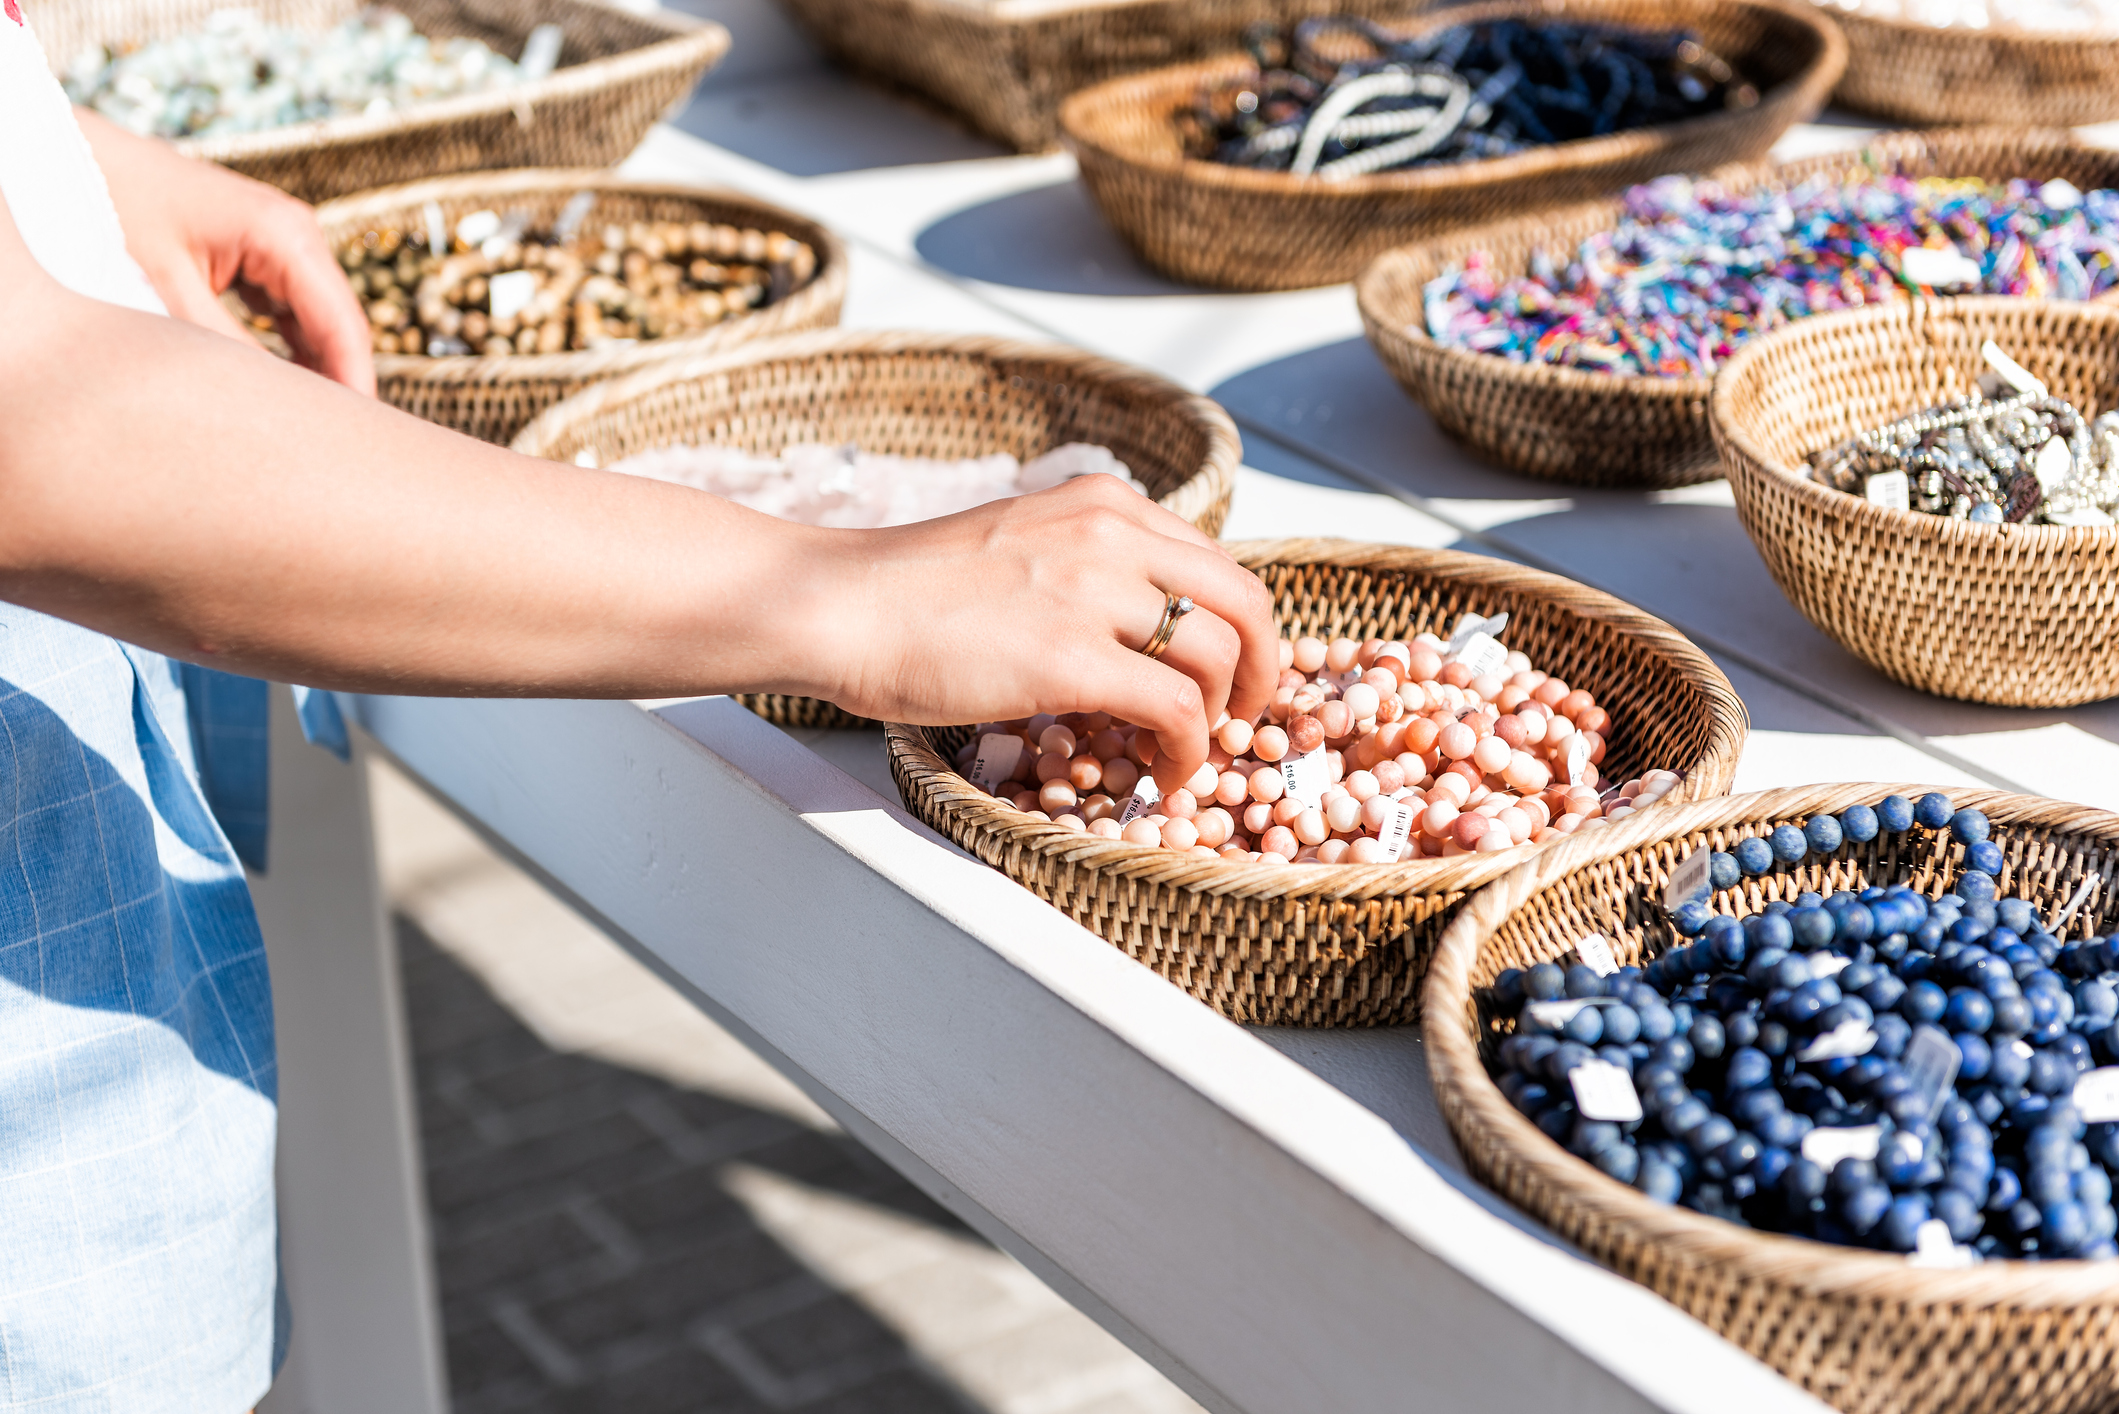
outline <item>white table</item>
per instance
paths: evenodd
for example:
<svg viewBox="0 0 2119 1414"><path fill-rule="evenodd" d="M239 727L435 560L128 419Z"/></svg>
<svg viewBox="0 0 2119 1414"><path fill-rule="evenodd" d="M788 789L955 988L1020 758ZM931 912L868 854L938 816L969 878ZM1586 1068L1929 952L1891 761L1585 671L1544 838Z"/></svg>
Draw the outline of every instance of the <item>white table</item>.
<svg viewBox="0 0 2119 1414"><path fill-rule="evenodd" d="M1226 1022L921 827L898 807L872 735L779 732L719 698L669 704L372 700L356 703L364 731L453 808L797 1081L844 1125L1216 1410L1279 1414L1409 1409L1738 1410L1820 1407L1659 1299L1585 1262L1466 1178L1434 1106L1414 1032L1253 1031ZM968 330L1063 340L1146 365L1223 402L1247 443L1228 536L1317 534L1472 549L1550 568L1613 592L1677 624L1717 658L1748 704L1754 728L1738 789L1857 778L1996 784L2119 807L2119 711L2019 712L1942 702L1890 685L1809 627L1776 590L1738 524L1725 483L1660 493L1586 492L1497 472L1464 457L1392 383L1363 341L1349 288L1228 297L1173 287L1137 266L1088 203L1065 156L1014 157L824 70L762 0L724 0L708 9L738 33L734 57L687 112L642 145L629 173L737 186L824 219L853 250L847 325ZM283 1016L289 1276L310 1319L272 1409L441 1408L392 962L361 867L335 846L358 833L364 809L346 769L294 747L280 752L281 791L307 801L264 896ZM1867 130L1844 125L1798 129L1788 154L1859 140ZM360 1383L385 1365L400 1374L390 1402Z"/></svg>

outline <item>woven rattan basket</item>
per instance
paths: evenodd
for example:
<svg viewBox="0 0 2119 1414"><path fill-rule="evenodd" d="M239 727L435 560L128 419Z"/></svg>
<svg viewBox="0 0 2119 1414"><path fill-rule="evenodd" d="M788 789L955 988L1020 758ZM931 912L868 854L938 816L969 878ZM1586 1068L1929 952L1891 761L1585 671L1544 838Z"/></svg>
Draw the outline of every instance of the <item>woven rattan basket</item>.
<svg viewBox="0 0 2119 1414"><path fill-rule="evenodd" d="M1485 251L1503 277L1525 273L1533 251L1542 247L1558 258L1621 217L1621 202L1613 200L1582 204L1392 251L1376 260L1360 277L1356 291L1367 336L1395 378L1450 436L1485 460L1527 475L1597 486L1670 487L1713 479L1720 474L1707 424L1710 379L1613 375L1531 364L1441 346L1427 335L1422 300L1425 284L1475 251ZM1820 173L1854 176L1876 168L1913 176L1954 175L2000 180L2065 178L2084 190L2119 185L2119 155L2081 145L2065 133L1990 128L1883 137L1862 150L1770 167L1731 168L1714 176L1739 191L1767 178L1789 181Z"/></svg>
<svg viewBox="0 0 2119 1414"><path fill-rule="evenodd" d="M906 804L926 822L1184 990L1234 1020L1265 1025L1358 1026L1405 1024L1417 1018L1420 976L1449 911L1462 897L1511 869L1519 852L1387 865L1228 864L1090 836L1030 819L972 786L949 763L971 729L891 726L886 733L893 771ZM1706 656L1669 626L1597 590L1545 573L1458 552L1312 540L1237 543L1229 548L1271 587L1282 632L1390 638L1450 627L1461 612L1509 612L1507 641L1549 672L1592 691L1614 720L1604 775L1616 781L1657 766L1685 773L1672 800L1712 797L1726 792L1748 731L1744 709L1727 680Z"/></svg>
<svg viewBox="0 0 2119 1414"><path fill-rule="evenodd" d="M420 229L425 202L437 202L449 223L480 209L529 212L532 232L547 228L576 193L593 189L598 195L587 225L638 220L706 221L782 231L810 245L817 255L816 271L808 283L774 304L688 337L556 354L435 357L384 354L376 359L379 396L406 411L485 440L505 445L540 412L585 387L669 359L700 355L771 336L837 324L848 280L846 251L829 229L803 216L733 191L622 181L595 171L527 170L501 173L471 173L367 193L319 207L318 217L333 244L381 227Z"/></svg>
<svg viewBox="0 0 2119 1414"><path fill-rule="evenodd" d="M2119 1272L2112 1264L1993 1262L1961 1271L1911 1268L1903 1257L1769 1234L1652 1201L1564 1151L1510 1105L1488 1075L1480 1049L1502 1039L1473 999L1504 968L1560 958L1590 931L1605 935L1622 965L1661 953L1672 937L1656 903L1677 860L1698 848L1730 849L1738 839L1897 792L1914 798L1928 787L1833 784L1678 805L1557 844L1471 899L1444 934L1425 981L1425 1055L1441 1108L1473 1173L1593 1258L1653 1290L1792 1380L1849 1414L2086 1414L2119 1406ZM2113 926L2119 816L2051 800L1989 791L1955 791L1954 803L1984 810L2009 864L2000 885L2052 917L2087 876L2101 880L2069 927L2072 936ZM1961 850L1938 831L1915 830L1758 878L1718 896L1718 907L1745 914L1801 891L1905 882L1938 894L1955 878Z"/></svg>
<svg viewBox="0 0 2119 1414"><path fill-rule="evenodd" d="M1005 452L1024 460L1071 441L1107 446L1165 507L1213 536L1227 516L1242 448L1234 425L1218 405L1148 372L1059 345L1022 343L988 336L864 331L797 335L714 356L664 363L619 381L600 384L549 410L514 440L515 451L560 460L588 457L604 467L630 454L671 445L725 444L770 453L797 442L853 443L870 452L953 459ZM752 694L737 699L767 719L786 726L853 728L879 725L823 701L792 695Z"/></svg>
<svg viewBox="0 0 2119 1414"><path fill-rule="evenodd" d="M1105 79L1234 49L1248 26L1263 22L1283 27L1312 16L1349 14L1391 21L1426 9L1425 0L969 0L782 0L785 7L819 45L852 68L913 91L945 107L987 135L1027 153L1047 149L1059 142L1058 108L1067 95Z"/></svg>
<svg viewBox="0 0 2119 1414"><path fill-rule="evenodd" d="M443 100L388 114L311 121L265 132L181 141L180 150L262 180L313 202L385 185L453 172L514 167L605 167L618 163L727 51L730 36L722 26L664 9L644 12L583 0L390 0L426 36L475 38L511 58L519 57L529 32L540 23L557 23L565 33L559 68L545 78L497 93ZM37 7L34 16L46 54L59 67L90 46L121 48L198 30L226 0L76 0ZM361 13L366 0L265 0L245 5L271 24L322 30Z"/></svg>
<svg viewBox="0 0 2119 1414"><path fill-rule="evenodd" d="M1271 290L1325 285L1351 279L1374 257L1396 245L1513 214L1610 192L1663 173L1760 159L1788 126L1817 112L1840 75L1845 50L1835 25L1812 7L1775 0L1502 0L1428 15L1405 28L1412 33L1495 17L1534 16L1653 29L1690 28L1760 88L1758 105L1674 124L1544 147L1508 157L1329 181L1191 159L1184 155L1176 119L1205 83L1257 72L1249 59L1235 56L1113 80L1070 97L1060 119L1089 191L1110 222L1150 266L1179 280L1229 290Z"/></svg>
<svg viewBox="0 0 2119 1414"><path fill-rule="evenodd" d="M1804 616L1858 657L1900 683L1943 696L2008 706L2063 707L2119 695L2119 527L1980 525L1883 507L1809 480L1805 456L1898 416L1961 396L1984 367L1979 348L1990 338L2088 415L2119 406L2119 307L1982 298L1875 308L1810 319L1741 350L1715 381L1712 426L1743 523L1777 582Z"/></svg>
<svg viewBox="0 0 2119 1414"><path fill-rule="evenodd" d="M1834 98L1843 106L1909 125L1967 124L2000 119L2028 125L2073 126L2119 119L2119 34L2022 31L2003 24L1982 30L1934 26L1831 7L1848 43L1848 65Z"/></svg>

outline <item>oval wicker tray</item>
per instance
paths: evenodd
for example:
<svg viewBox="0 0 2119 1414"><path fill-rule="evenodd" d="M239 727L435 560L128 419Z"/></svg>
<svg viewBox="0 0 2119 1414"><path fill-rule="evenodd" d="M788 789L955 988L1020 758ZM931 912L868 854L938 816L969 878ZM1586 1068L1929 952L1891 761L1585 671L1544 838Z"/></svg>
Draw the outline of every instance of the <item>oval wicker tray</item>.
<svg viewBox="0 0 2119 1414"><path fill-rule="evenodd" d="M529 32L540 23L558 23L565 32L560 68L546 78L493 94L446 99L387 114L315 120L264 132L179 141L178 148L317 202L359 191L457 171L522 167L608 167L622 160L727 52L731 37L723 26L665 9L642 11L583 0L390 0L424 35L476 38L512 59L519 56ZM46 54L58 66L89 46L126 47L198 30L227 0L96 0L90 3L38 7L34 16ZM322 29L360 14L366 0L267 0L247 6L271 24Z"/></svg>
<svg viewBox="0 0 2119 1414"><path fill-rule="evenodd" d="M319 207L317 216L333 246L364 230L387 225L418 230L425 202L437 202L449 223L480 209L530 212L532 232L549 227L569 200L585 189L598 194L586 221L700 220L782 231L810 245L818 259L810 282L778 302L691 336L556 354L432 357L380 354L376 360L378 395L399 408L486 441L506 444L540 412L593 382L613 378L668 359L699 355L759 339L838 323L846 286L848 257L829 229L805 217L742 193L697 187L622 181L600 171L534 169L497 173L469 173L365 193Z"/></svg>
<svg viewBox="0 0 2119 1414"><path fill-rule="evenodd" d="M1986 526L1878 506L1810 480L1804 457L1868 428L1964 393L1984 368L1979 348L1989 337L2065 398L2090 415L2119 406L2119 308L1989 297L1865 309L1810 320L1757 341L1734 357L1714 383L1712 428L1743 524L1780 587L1806 618L1852 653L1900 683L1941 696L2008 706L2063 707L2119 695L2119 527Z"/></svg>
<svg viewBox="0 0 2119 1414"><path fill-rule="evenodd" d="M1616 223L1624 208L1616 199L1582 204L1391 251L1374 261L1356 284L1366 336L1395 378L1448 435L1485 460L1526 475L1594 486L1671 487L1714 479L1720 475L1707 422L1710 379L1622 376L1533 364L1441 346L1427 335L1422 300L1425 284L1474 251L1486 251L1504 277L1524 273L1534 249L1569 253L1585 238ZM2065 132L1988 128L1888 135L1860 150L1774 166L1736 167L1712 175L1738 191L1768 179L1791 181L1818 174L1854 176L1875 168L1912 175L1961 175L1996 180L2065 178L2084 190L2119 185L2119 154L2083 146Z"/></svg>
<svg viewBox="0 0 2119 1414"><path fill-rule="evenodd" d="M1166 508L1214 536L1227 516L1242 448L1235 427L1220 406L1149 372L1060 345L1022 343L989 336L859 331L799 334L711 356L662 363L621 380L596 385L545 412L513 441L514 451L563 461L589 451L600 465L658 446L719 443L770 453L797 442L855 443L868 452L959 459L1005 452L1024 460L1073 440L1107 446ZM785 726L851 728L878 726L819 699L752 693L736 698L768 720Z"/></svg>
<svg viewBox="0 0 2119 1414"><path fill-rule="evenodd" d="M1110 222L1151 267L1182 281L1235 291L1299 288L1348 281L1373 257L1397 244L1519 212L1615 191L1658 174L1762 158L1784 129L1821 109L1844 65L1844 45L1834 24L1811 6L1772 0L1502 0L1432 13L1405 27L1411 33L1496 17L1531 16L1638 27L1692 29L1762 90L1759 105L1678 123L1543 147L1509 157L1329 181L1191 159L1183 154L1175 116L1192 104L1202 83L1257 72L1248 58L1235 56L1113 80L1073 95L1061 107L1061 123L1090 192Z"/></svg>
<svg viewBox="0 0 2119 1414"><path fill-rule="evenodd" d="M1623 965L1661 953L1671 939L1656 903L1678 858L1700 847L1726 849L1745 836L1897 792L1913 798L1930 787L1832 784L1678 805L1556 844L1469 901L1443 936L1425 980L1424 1049L1440 1106L1473 1173L1597 1261L1646 1286L1819 1397L1850 1414L2083 1414L2119 1403L2119 1271L2112 1264L1997 1262L1957 1271L1914 1269L1902 1257L1755 1231L1677 1207L1660 1206L1563 1150L1510 1105L1486 1073L1480 1046L1500 1040L1472 998L1504 968L1561 957L1588 931L1602 932ZM2087 875L2104 879L2070 926L2072 935L2113 926L2113 871L2119 868L2119 816L2041 798L1960 789L1952 800L1987 812L2008 862L2002 889L2051 910ZM1800 891L1910 881L1935 893L1955 877L1960 849L1939 832L1915 830L1751 881L1718 896L1718 905L1743 914Z"/></svg>
<svg viewBox="0 0 2119 1414"><path fill-rule="evenodd" d="M2027 31L2002 25L1990 29L1944 28L1829 7L1849 46L1847 68L1834 97L1843 106L1912 126L1968 124L2001 119L2026 125L2077 126L2119 118L2119 35L2109 31L2076 33Z"/></svg>
<svg viewBox="0 0 2119 1414"><path fill-rule="evenodd" d="M892 768L906 805L930 825L1231 1020L1264 1025L1363 1026L1404 1024L1417 1019L1420 978L1448 913L1466 894L1514 868L1523 851L1397 864L1286 865L1222 863L1085 835L1033 820L971 786L949 762L971 729L891 725L886 733ZM1510 613L1506 640L1545 670L1591 691L1614 719L1605 776L1618 781L1659 765L1685 773L1671 800L1711 797L1726 792L1748 731L1744 708L1715 664L1671 627L1601 592L1549 574L1465 553L1324 540L1238 542L1228 548L1272 588L1281 630L1362 638L1447 630L1461 612Z"/></svg>

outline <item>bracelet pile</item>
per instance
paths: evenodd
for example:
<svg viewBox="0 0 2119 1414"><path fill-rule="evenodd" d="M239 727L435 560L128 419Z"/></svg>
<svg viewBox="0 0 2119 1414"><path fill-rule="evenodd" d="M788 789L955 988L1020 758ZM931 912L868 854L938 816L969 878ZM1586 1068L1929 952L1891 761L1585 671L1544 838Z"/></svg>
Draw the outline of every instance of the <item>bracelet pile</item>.
<svg viewBox="0 0 2119 1414"><path fill-rule="evenodd" d="M1247 40L1261 74L1201 91L1186 134L1187 150L1205 160L1334 181L1400 168L1500 156L1532 147L1672 122L1758 102L1756 90L1688 33L1634 32L1599 26L1502 20L1459 26L1411 39L1395 37L1364 18L1333 17L1304 20L1285 38L1268 28L1254 29ZM1349 34L1372 49L1370 57L1342 61L1319 46Z"/></svg>

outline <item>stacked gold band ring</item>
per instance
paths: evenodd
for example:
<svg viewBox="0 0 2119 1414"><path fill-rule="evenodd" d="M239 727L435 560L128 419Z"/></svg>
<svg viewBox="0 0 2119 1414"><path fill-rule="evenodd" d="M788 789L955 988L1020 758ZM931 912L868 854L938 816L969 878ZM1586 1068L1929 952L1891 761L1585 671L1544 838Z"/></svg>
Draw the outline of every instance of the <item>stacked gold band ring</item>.
<svg viewBox="0 0 2119 1414"><path fill-rule="evenodd" d="M1161 620L1150 640L1140 651L1151 659L1159 659L1173 638L1178 621L1193 610L1195 606L1189 597L1166 593L1166 602Z"/></svg>

